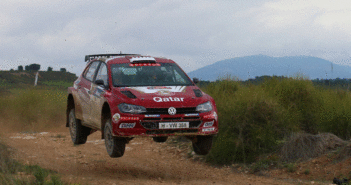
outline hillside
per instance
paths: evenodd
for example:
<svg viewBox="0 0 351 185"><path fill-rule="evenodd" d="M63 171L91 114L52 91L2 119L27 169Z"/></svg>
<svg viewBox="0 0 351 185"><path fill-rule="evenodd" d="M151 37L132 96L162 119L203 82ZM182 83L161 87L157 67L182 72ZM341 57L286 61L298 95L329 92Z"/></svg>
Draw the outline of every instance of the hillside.
<svg viewBox="0 0 351 185"><path fill-rule="evenodd" d="M263 55L255 55L253 56L241 57L223 60L188 73L191 78L196 77L202 80L214 81L221 77L228 75L237 77L242 80L245 80L265 75L272 76L290 76L303 75L312 79L318 79L351 78L351 66L346 66L335 64L329 61L320 58L305 56L283 57L271 57Z"/></svg>
<svg viewBox="0 0 351 185"><path fill-rule="evenodd" d="M30 86L34 85L35 78L36 72L20 71L0 71L0 87L4 88L8 88L26 86ZM74 83L72 82L78 78L75 74L67 72L53 71L39 71L38 80L38 85L41 85L65 87L68 85Z"/></svg>

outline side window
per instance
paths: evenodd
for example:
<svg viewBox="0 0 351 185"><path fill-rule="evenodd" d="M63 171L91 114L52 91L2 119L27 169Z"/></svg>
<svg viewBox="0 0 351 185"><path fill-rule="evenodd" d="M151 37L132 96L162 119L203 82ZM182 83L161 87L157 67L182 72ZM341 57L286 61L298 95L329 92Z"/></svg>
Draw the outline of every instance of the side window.
<svg viewBox="0 0 351 185"><path fill-rule="evenodd" d="M84 76L87 80L92 81L93 81L93 80L95 73L95 72L98 66L99 62L100 61L95 61L97 62L94 62L90 65L88 70L86 72Z"/></svg>
<svg viewBox="0 0 351 185"><path fill-rule="evenodd" d="M107 69L106 64L102 63L99 69L98 73L96 77L96 80L102 80L104 81L104 85L107 86L108 84L108 80Z"/></svg>

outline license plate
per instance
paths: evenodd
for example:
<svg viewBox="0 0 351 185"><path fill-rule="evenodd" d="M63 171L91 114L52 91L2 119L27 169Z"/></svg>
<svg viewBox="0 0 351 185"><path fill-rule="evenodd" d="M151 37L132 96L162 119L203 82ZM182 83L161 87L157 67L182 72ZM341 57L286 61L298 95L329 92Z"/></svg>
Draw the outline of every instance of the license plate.
<svg viewBox="0 0 351 185"><path fill-rule="evenodd" d="M189 128L189 122L160 122L159 125L159 129L174 129L185 128Z"/></svg>

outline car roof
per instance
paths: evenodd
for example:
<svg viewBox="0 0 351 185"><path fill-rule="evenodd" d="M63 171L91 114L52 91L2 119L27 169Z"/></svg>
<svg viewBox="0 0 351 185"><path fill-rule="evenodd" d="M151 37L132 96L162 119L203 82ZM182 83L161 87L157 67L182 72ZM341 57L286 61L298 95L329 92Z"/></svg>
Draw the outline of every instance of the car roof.
<svg viewBox="0 0 351 185"><path fill-rule="evenodd" d="M174 61L166 58L160 57L155 57L140 55L125 55L121 56L114 56L104 57L104 56L92 59L91 61L99 61L97 60L103 61L108 64L128 63L139 63L148 62L165 63L175 63Z"/></svg>

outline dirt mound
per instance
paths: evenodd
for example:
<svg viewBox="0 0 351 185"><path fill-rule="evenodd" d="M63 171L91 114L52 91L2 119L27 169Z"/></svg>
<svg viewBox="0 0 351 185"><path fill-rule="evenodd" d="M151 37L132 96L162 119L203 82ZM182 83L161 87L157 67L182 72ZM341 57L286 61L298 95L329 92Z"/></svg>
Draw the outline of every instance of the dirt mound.
<svg viewBox="0 0 351 185"><path fill-rule="evenodd" d="M316 135L309 134L305 133L296 133L291 135L287 142L285 142L281 149L281 157L283 161L289 162L293 162L297 160L306 160L312 158L318 157L335 148L346 145L346 142L339 138L333 134L329 133L324 133Z"/></svg>
<svg viewBox="0 0 351 185"><path fill-rule="evenodd" d="M346 159L351 157L351 144L347 144L349 145L346 145L340 149L341 150L337 153L336 158L337 161L342 161Z"/></svg>

